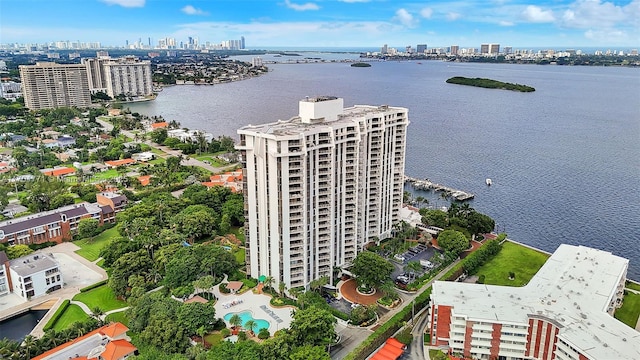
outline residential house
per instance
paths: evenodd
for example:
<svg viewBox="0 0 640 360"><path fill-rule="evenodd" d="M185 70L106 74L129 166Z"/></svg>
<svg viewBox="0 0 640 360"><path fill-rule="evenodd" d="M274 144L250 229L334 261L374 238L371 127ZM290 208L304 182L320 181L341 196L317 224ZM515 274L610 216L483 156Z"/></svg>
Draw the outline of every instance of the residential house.
<svg viewBox="0 0 640 360"><path fill-rule="evenodd" d="M76 169L71 167L54 167L53 169L49 168L40 170L40 172L47 176L50 176L60 178L68 176L75 175Z"/></svg>
<svg viewBox="0 0 640 360"><path fill-rule="evenodd" d="M86 334L43 353L32 360L59 360L57 359L84 360L94 359L101 360L123 360L129 357L137 354L137 348L128 341L130 340L126 334L128 328L119 322L107 325Z"/></svg>
<svg viewBox="0 0 640 360"><path fill-rule="evenodd" d="M243 178L242 169L229 172L210 176L210 182L204 182L201 184L208 187L219 186L223 186L228 188L237 193L242 193L243 185Z"/></svg>
<svg viewBox="0 0 640 360"><path fill-rule="evenodd" d="M11 291L20 296L26 300L47 294L63 287L63 279L59 268L59 264L51 257L40 253L41 254L32 254L9 261L9 276L11 279L12 287Z"/></svg>
<svg viewBox="0 0 640 360"><path fill-rule="evenodd" d="M148 128L148 129L152 131L158 129L164 128L168 128L169 124L166 122L158 122L154 123L151 123Z"/></svg>
<svg viewBox="0 0 640 360"><path fill-rule="evenodd" d="M109 161L105 161L104 163L111 168L116 168L120 166L126 166L131 165L136 163L136 161L131 158L126 159L117 160Z"/></svg>
<svg viewBox="0 0 640 360"><path fill-rule="evenodd" d="M132 159L138 162L147 162L152 160L155 159L155 154L152 152L150 152L146 151L148 152L144 152L133 154L132 155Z"/></svg>
<svg viewBox="0 0 640 360"><path fill-rule="evenodd" d="M76 139L73 137L68 135L64 135L57 138L58 146L61 147L67 147L74 146L76 142Z"/></svg>

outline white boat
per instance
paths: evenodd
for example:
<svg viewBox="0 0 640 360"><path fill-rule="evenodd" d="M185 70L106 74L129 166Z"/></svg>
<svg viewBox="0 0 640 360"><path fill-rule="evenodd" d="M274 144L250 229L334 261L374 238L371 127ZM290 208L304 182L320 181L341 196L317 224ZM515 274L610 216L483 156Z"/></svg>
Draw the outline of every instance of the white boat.
<svg viewBox="0 0 640 360"><path fill-rule="evenodd" d="M486 184L486 185L491 186L492 184L492 180L489 178L488 178L485 180Z"/></svg>

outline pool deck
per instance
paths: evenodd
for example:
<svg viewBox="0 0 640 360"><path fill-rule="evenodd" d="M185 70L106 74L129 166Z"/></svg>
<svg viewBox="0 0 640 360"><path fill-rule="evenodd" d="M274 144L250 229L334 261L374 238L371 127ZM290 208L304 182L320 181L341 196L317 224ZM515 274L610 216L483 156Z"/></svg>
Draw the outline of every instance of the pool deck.
<svg viewBox="0 0 640 360"><path fill-rule="evenodd" d="M215 286L213 291L218 300L215 305L216 317L224 318L224 316L230 313L239 313L245 311L250 311L254 319L262 319L268 321L270 325L269 330L272 336L277 330L289 328L292 319L290 310L295 309L291 306L275 307L270 305L271 296L263 294L254 294L252 290L247 291L242 294L224 294L219 291L219 286ZM239 300L242 301L235 305L225 308L224 304ZM230 325L227 321L229 327Z"/></svg>

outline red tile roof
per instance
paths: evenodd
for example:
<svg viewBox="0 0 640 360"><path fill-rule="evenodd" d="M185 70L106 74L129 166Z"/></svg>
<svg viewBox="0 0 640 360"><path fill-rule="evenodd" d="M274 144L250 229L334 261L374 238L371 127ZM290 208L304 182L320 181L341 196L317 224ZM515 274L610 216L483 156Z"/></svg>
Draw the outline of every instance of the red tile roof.
<svg viewBox="0 0 640 360"><path fill-rule="evenodd" d="M135 160L134 160L130 158L126 159L117 160L109 161L105 161L105 164L110 166L113 167L118 167L118 166L134 164L135 162Z"/></svg>
<svg viewBox="0 0 640 360"><path fill-rule="evenodd" d="M150 184L150 181L151 175L146 175L144 176L139 176L138 179L140 183L142 186L146 186Z"/></svg>
<svg viewBox="0 0 640 360"><path fill-rule="evenodd" d="M155 123L151 124L151 128L155 129L160 128L164 128L168 127L169 124L166 122L157 122L159 123Z"/></svg>
<svg viewBox="0 0 640 360"><path fill-rule="evenodd" d="M138 349L134 345L123 339L110 341L105 347L105 350L100 354L100 358L106 360L118 360L123 358L127 355L132 354Z"/></svg>
<svg viewBox="0 0 640 360"><path fill-rule="evenodd" d="M119 322L115 322L117 323L113 323L101 328L103 330L99 331L104 335L108 336L111 338L115 338L121 335L126 333L129 329L126 326Z"/></svg>
<svg viewBox="0 0 640 360"><path fill-rule="evenodd" d="M185 301L185 303L192 303L196 302L201 303L208 303L208 301L202 297L198 295L197 295L192 298Z"/></svg>
<svg viewBox="0 0 640 360"><path fill-rule="evenodd" d="M44 172L43 174L49 176L62 176L66 175L73 174L77 171L73 168L63 167L65 168L59 168Z"/></svg>
<svg viewBox="0 0 640 360"><path fill-rule="evenodd" d="M239 290L242 287L243 283L239 281L231 281L226 285L227 289L235 291Z"/></svg>

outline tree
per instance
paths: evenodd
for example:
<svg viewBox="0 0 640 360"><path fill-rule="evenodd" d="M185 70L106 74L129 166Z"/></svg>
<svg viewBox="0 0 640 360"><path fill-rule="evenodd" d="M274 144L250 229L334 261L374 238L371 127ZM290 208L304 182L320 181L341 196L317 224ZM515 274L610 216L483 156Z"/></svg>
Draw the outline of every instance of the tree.
<svg viewBox="0 0 640 360"><path fill-rule="evenodd" d="M202 291L207 293L208 295L212 294L210 292L211 288L215 285L215 281L214 277L210 275L206 275L198 279L193 282L193 285L197 292L198 289Z"/></svg>
<svg viewBox="0 0 640 360"><path fill-rule="evenodd" d="M409 272L410 278L414 278L416 274L422 270L422 265L417 261L410 261L405 265L404 269Z"/></svg>
<svg viewBox="0 0 640 360"><path fill-rule="evenodd" d="M380 286L380 290L385 294L385 297L390 298L388 299L394 300L398 298L398 294L396 290L394 283L390 280L384 283Z"/></svg>
<svg viewBox="0 0 640 360"><path fill-rule="evenodd" d="M127 297L128 281L130 276L135 275L140 275L147 279L149 278L149 271L153 268L153 263L147 252L142 249L135 252L130 252L125 254L117 260L113 265L110 278L108 283L114 292L116 296Z"/></svg>
<svg viewBox="0 0 640 360"><path fill-rule="evenodd" d="M289 357L290 360L330 360L331 358L329 354L323 346L310 346L306 345L296 349Z"/></svg>
<svg viewBox="0 0 640 360"><path fill-rule="evenodd" d="M281 296L286 297L285 290L286 292L286 284L283 282L279 282L278 284L279 292Z"/></svg>
<svg viewBox="0 0 640 360"><path fill-rule="evenodd" d="M202 237L211 235L215 233L215 229L217 222L217 215L213 210L205 205L190 205L172 218L171 222L175 229L192 239L198 239Z"/></svg>
<svg viewBox="0 0 640 360"><path fill-rule="evenodd" d="M26 256L34 252L28 245L21 244L17 244L9 247L4 251L9 259L15 259L21 257Z"/></svg>
<svg viewBox="0 0 640 360"><path fill-rule="evenodd" d="M369 251L363 251L357 255L350 270L356 277L357 282L360 286L375 287L379 286L389 279L394 269L392 264L377 254Z"/></svg>
<svg viewBox="0 0 640 360"><path fill-rule="evenodd" d="M483 214L473 211L468 216L468 228L471 233L476 235L480 234L489 233L494 229L495 225L495 221L487 215Z"/></svg>
<svg viewBox="0 0 640 360"><path fill-rule="evenodd" d="M301 310L296 310L293 316L293 320L290 327L290 332L295 344L315 346L325 346L334 342L337 337L334 326L337 321L330 311L321 308L313 307L309 307Z"/></svg>
<svg viewBox="0 0 640 360"><path fill-rule="evenodd" d="M428 225L437 227L444 228L448 227L448 217L447 213L441 210L435 210L421 209L420 213L422 216L422 222Z"/></svg>
<svg viewBox="0 0 640 360"><path fill-rule="evenodd" d="M325 275L317 279L311 281L309 286L312 291L314 291L319 292L321 288L329 283L329 277Z"/></svg>
<svg viewBox="0 0 640 360"><path fill-rule="evenodd" d="M212 329L215 322L215 309L210 303L204 303L195 302L191 303L184 303L176 310L177 323L185 329L187 335L192 335L197 333L198 328L203 327L208 330Z"/></svg>
<svg viewBox="0 0 640 360"><path fill-rule="evenodd" d="M241 325L242 324L242 320L238 314L234 314L229 318L229 322L232 327L235 328Z"/></svg>
<svg viewBox="0 0 640 360"><path fill-rule="evenodd" d="M244 327L247 329L245 330L249 330L252 335L256 335L254 333L254 328L257 327L257 323L254 319L250 319L245 322Z"/></svg>
<svg viewBox="0 0 640 360"><path fill-rule="evenodd" d="M196 334L200 337L202 341L202 345L204 346L204 337L208 332L208 331L205 326L201 326L196 330Z"/></svg>
<svg viewBox="0 0 640 360"><path fill-rule="evenodd" d="M79 221L77 231L78 237L82 239L90 238L91 242L94 236L98 233L99 229L99 220L94 218L84 218Z"/></svg>
<svg viewBox="0 0 640 360"><path fill-rule="evenodd" d="M458 255L469 248L470 244L468 240L463 233L455 230L444 230L439 234L437 238L438 244L443 250L451 252Z"/></svg>

